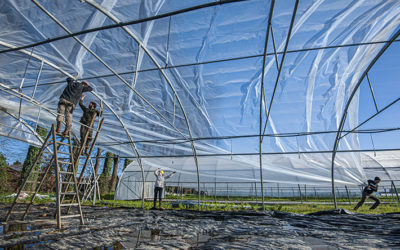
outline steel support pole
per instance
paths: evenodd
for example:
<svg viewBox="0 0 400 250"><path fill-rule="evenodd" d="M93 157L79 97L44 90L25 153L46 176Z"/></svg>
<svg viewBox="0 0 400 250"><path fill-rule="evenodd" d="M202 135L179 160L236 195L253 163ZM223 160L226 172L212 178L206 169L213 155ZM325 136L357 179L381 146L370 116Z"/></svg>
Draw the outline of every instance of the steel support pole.
<svg viewBox="0 0 400 250"><path fill-rule="evenodd" d="M298 184L298 188L301 201L301 203L303 203L303 199L301 189L300 184Z"/></svg>
<svg viewBox="0 0 400 250"><path fill-rule="evenodd" d="M155 58L150 52L144 44L136 37L134 33L130 31L126 26L120 26L124 31L128 33L128 35L134 39L150 58L156 66L167 82L171 89L174 93L174 96L178 102L182 111L188 130L189 135L195 163L196 167L198 186L199 195L198 196L198 206L200 212L200 182L199 169L196 149L195 147L191 129L187 115L184 109L181 101L176 91L171 82L164 71ZM108 11L102 7L102 6L91 0L87 0L86 2L91 5L95 8L100 11L116 23L121 23L118 18L113 15ZM186 139L188 138L178 130L173 123L169 122L164 116L153 107L154 110L162 117L164 117L164 120ZM230 2L234 1L222 1L218 4L224 4ZM123 78L119 76L116 72L112 72L118 76L124 82ZM137 94L134 89L131 89ZM175 103L174 108L175 110ZM126 85L129 86L129 84Z"/></svg>
<svg viewBox="0 0 400 250"><path fill-rule="evenodd" d="M345 186L346 191L349 203L349 205L351 205L351 201L349 192L347 186Z"/></svg>
<svg viewBox="0 0 400 250"><path fill-rule="evenodd" d="M333 195L334 205L335 209L337 209L337 204L335 190L334 172L335 162L336 153L340 142L341 132L343 130L345 121L347 116L347 112L353 99L361 84L367 74L376 62L386 50L397 38L400 34L400 30L398 30L392 37L383 47L374 58L368 66L363 74L362 74L354 88L347 102L343 112L339 127L334 144L332 152L331 171L332 194Z"/></svg>
<svg viewBox="0 0 400 250"><path fill-rule="evenodd" d="M270 6L269 16L268 21L266 34L264 50L264 54L262 64L261 84L260 99L260 103L259 124L259 133L261 136L262 131L263 119L263 96L265 96L264 89L264 81L266 56L268 47L268 43L270 30L272 23L272 18L274 9L275 1L276 0L272 0ZM262 151L262 145L263 139L260 135L259 140L259 151L260 173L261 192L262 200L262 210L265 211L264 196L263 170Z"/></svg>
<svg viewBox="0 0 400 250"><path fill-rule="evenodd" d="M398 192L396 187L393 180L392 182L391 180L392 184L392 185L394 189L397 199L398 202L400 202L400 200Z"/></svg>

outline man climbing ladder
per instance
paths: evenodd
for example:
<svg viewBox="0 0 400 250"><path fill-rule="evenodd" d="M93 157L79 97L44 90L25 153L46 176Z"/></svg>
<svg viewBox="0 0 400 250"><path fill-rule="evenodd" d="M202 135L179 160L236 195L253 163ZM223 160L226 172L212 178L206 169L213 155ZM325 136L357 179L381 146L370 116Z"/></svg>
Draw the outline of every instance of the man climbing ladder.
<svg viewBox="0 0 400 250"><path fill-rule="evenodd" d="M72 114L83 92L93 91L93 88L89 86L87 82L85 81L80 82L76 80L79 74L76 74L75 78L68 77L66 81L68 85L64 90L60 97L57 110L58 114L56 120L57 121L56 132L59 133L61 132L61 126L65 115L65 121L66 125L63 134L65 137L69 132L72 125Z"/></svg>
<svg viewBox="0 0 400 250"><path fill-rule="evenodd" d="M88 150L90 146L90 142L92 141L93 132L92 127L93 126L92 121L95 115L97 116L101 116L103 111L103 106L101 101L100 104L100 111L96 109L96 105L97 106L95 102L90 102L88 107L84 107L83 101L85 96L86 95L82 94L79 104L83 112L83 114L80 120L82 124L80 130L81 143L81 147L84 147L84 154L88 155ZM85 137L87 133L87 136L86 143L84 139Z"/></svg>

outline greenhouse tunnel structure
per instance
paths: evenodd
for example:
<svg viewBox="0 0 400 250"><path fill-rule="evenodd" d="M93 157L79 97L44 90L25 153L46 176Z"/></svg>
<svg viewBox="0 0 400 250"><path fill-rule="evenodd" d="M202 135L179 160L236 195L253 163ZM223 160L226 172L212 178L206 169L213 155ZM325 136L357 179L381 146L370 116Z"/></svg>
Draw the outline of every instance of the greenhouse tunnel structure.
<svg viewBox="0 0 400 250"><path fill-rule="evenodd" d="M400 154L395 147L376 148L381 133L396 127L396 122L389 123L384 127L369 127L369 121L392 111L400 97L394 93L384 106L372 89L381 82L372 81L374 66L390 47L397 43L400 32L400 1L294 0L286 1L262 0L183 1L163 0L146 1L104 0L59 1L42 0L0 1L0 135L24 141L33 145L41 145L41 140L34 130L37 125L48 128L55 122L58 99L66 84L66 78L79 73L79 80L87 80L94 89L84 100L104 103L104 124L96 145L121 157L135 159L121 175L116 196L120 199L142 198L153 171L158 168L178 172L169 180L172 185L227 194L266 196L269 187L294 187L306 185L310 188L324 188L335 197L338 186L358 189L367 179L379 175L387 183L399 181ZM79 135L81 109L74 110L73 132ZM360 141L365 136L370 137L373 145L364 146ZM369 106L359 104L362 98L369 98ZM400 139L399 133L393 130L392 140Z"/></svg>

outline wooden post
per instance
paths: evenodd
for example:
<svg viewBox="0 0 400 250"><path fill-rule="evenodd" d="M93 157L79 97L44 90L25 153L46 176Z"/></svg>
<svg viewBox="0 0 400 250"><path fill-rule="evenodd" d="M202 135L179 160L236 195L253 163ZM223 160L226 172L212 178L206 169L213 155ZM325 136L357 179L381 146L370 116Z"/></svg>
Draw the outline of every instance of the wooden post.
<svg viewBox="0 0 400 250"><path fill-rule="evenodd" d="M53 124L52 129L54 154L56 170L56 203L57 215L56 213L57 221L57 225L58 229L61 229L62 225L61 224L61 208L60 203L61 203L60 199L61 191L61 186L59 169L57 152L56 135L55 129Z"/></svg>
<svg viewBox="0 0 400 250"><path fill-rule="evenodd" d="M298 184L298 188L301 201L301 203L303 203L303 199L301 189L300 184Z"/></svg>
<svg viewBox="0 0 400 250"><path fill-rule="evenodd" d="M306 184L304 185L305 195L305 200L307 203L307 191Z"/></svg>
<svg viewBox="0 0 400 250"><path fill-rule="evenodd" d="M346 191L349 203L351 206L351 201L349 193L347 186L345 186Z"/></svg>
<svg viewBox="0 0 400 250"><path fill-rule="evenodd" d="M391 181L394 188L395 194L396 192L397 201L400 202L399 195L396 187L394 183L394 181Z"/></svg>

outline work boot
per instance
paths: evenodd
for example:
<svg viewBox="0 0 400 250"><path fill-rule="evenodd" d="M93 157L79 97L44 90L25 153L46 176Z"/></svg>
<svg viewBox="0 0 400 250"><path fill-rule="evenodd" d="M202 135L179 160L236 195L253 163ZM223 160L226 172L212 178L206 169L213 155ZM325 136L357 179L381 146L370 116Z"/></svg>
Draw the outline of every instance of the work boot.
<svg viewBox="0 0 400 250"><path fill-rule="evenodd" d="M62 122L58 121L57 122L56 129L56 133L61 133L61 128Z"/></svg>
<svg viewBox="0 0 400 250"><path fill-rule="evenodd" d="M70 131L68 130L70 129L66 129L62 134L63 137L67 137L68 136Z"/></svg>

